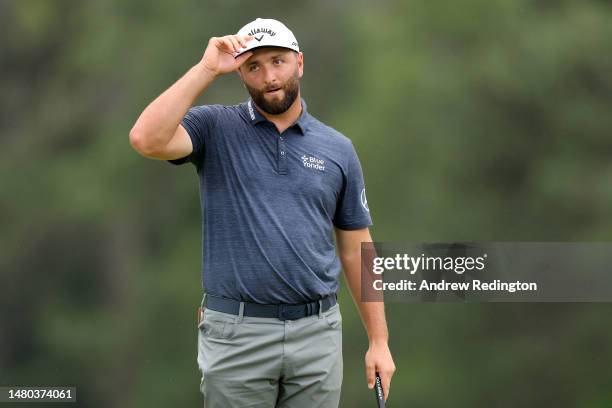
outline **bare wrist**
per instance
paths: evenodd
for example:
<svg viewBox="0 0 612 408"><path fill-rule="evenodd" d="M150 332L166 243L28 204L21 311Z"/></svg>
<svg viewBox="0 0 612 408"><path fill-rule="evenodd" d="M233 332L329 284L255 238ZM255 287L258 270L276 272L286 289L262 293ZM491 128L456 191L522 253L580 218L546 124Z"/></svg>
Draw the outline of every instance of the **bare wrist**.
<svg viewBox="0 0 612 408"><path fill-rule="evenodd" d="M217 72L209 68L204 59L202 59L194 68L197 70L200 75L203 75L212 80L213 80L218 76Z"/></svg>
<svg viewBox="0 0 612 408"><path fill-rule="evenodd" d="M372 346L388 346L388 336L377 336L375 337L370 337L369 340L369 345Z"/></svg>

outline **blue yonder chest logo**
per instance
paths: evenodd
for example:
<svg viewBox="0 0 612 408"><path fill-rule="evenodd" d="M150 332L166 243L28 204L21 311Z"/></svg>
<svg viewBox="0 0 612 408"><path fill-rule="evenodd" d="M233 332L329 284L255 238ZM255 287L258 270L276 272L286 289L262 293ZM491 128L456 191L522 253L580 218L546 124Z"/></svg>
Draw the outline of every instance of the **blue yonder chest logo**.
<svg viewBox="0 0 612 408"><path fill-rule="evenodd" d="M323 171L325 170L325 161L316 157L308 155L302 155L301 157L303 164L303 166L314 170Z"/></svg>

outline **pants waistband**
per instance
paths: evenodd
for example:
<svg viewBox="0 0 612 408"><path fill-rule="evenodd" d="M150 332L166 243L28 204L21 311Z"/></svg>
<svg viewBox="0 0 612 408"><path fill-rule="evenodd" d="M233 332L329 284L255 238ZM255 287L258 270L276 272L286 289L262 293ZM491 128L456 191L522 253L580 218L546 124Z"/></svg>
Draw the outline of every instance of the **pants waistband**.
<svg viewBox="0 0 612 408"><path fill-rule="evenodd" d="M242 316L279 318L281 320L293 320L317 314L328 310L337 303L337 295L333 294L312 302L297 304L262 304L250 302L242 302L235 300L206 294L204 299L203 306L212 310L236 315L240 315L241 303L243 304Z"/></svg>

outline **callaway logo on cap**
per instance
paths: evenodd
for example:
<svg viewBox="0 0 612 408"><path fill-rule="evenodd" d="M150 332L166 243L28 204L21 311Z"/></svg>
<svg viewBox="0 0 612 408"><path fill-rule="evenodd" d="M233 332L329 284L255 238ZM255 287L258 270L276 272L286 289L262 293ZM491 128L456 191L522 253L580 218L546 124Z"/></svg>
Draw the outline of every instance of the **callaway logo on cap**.
<svg viewBox="0 0 612 408"><path fill-rule="evenodd" d="M298 42L292 32L282 22L272 19L266 19L258 18L240 29L237 34L240 35L249 35L254 37L247 43L246 48L234 56L236 57L247 51L266 46L274 46L286 48L299 52Z"/></svg>

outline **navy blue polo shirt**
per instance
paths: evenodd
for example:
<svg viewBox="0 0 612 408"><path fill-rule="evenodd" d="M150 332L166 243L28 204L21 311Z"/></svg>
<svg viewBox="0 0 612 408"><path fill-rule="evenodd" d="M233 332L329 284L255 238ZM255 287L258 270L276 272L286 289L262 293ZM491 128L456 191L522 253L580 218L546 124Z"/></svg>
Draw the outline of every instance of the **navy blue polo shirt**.
<svg viewBox="0 0 612 408"><path fill-rule="evenodd" d="M238 300L262 303L300 303L315 300L338 291L341 262L336 253L334 241L334 227L345 230L359 229L372 225L360 162L350 139L310 115L302 98L302 112L298 120L282 133L258 111L250 98L244 103L232 106L208 105L192 107L181 122L192 140L193 152L186 157L168 161L174 164L193 163L199 176L203 228L202 247L202 283L207 293Z"/></svg>

